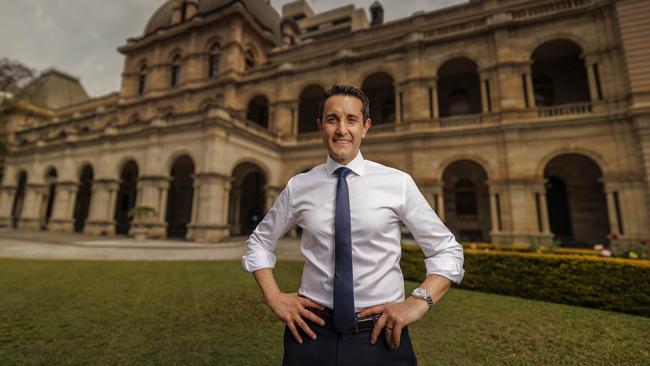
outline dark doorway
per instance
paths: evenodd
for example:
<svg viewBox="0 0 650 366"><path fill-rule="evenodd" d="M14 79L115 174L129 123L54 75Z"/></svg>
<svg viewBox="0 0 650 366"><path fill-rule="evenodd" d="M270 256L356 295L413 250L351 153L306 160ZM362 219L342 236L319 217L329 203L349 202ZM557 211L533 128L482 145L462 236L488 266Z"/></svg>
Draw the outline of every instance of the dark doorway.
<svg viewBox="0 0 650 366"><path fill-rule="evenodd" d="M80 184L77 192L74 215L75 222L74 227L75 232L83 232L84 225L89 213L90 204L92 188L93 174L93 170L90 165L86 165L82 170L80 178Z"/></svg>
<svg viewBox="0 0 650 366"><path fill-rule="evenodd" d="M188 230L188 225L191 221L192 206L193 200L193 176L195 167L191 157L184 155L176 159L171 171L172 180L170 186L168 194L166 214L167 230L167 237L181 238L185 238Z"/></svg>
<svg viewBox="0 0 650 366"><path fill-rule="evenodd" d="M580 247L591 247L595 244L607 244L610 229L601 168L590 158L582 154L570 153L557 156L548 163L544 171L544 176L547 180L547 202L550 228L557 240L561 242L563 246Z"/></svg>
<svg viewBox="0 0 650 366"><path fill-rule="evenodd" d="M16 192L14 199L12 207L12 227L17 229L18 222L21 215L24 201L27 180L27 176L26 172L22 171L18 174Z"/></svg>
<svg viewBox="0 0 650 366"><path fill-rule="evenodd" d="M116 233L128 235L131 224L132 218L128 216L128 211L135 206L137 191L138 168L136 163L133 161L129 161L124 166L122 170L119 190L117 196L115 217L116 223Z"/></svg>
<svg viewBox="0 0 650 366"><path fill-rule="evenodd" d="M266 183L266 177L262 170L257 166L251 163L243 163L236 167L233 173L233 185L230 195L230 203L229 220L231 236L246 235L250 235L262 218L263 218L265 206L265 194L264 190Z"/></svg>
<svg viewBox="0 0 650 366"><path fill-rule="evenodd" d="M572 231L569 205L565 181L560 178L552 176L547 178L546 186L546 195L549 217L550 230L554 233L557 239L563 242L568 242L572 240L573 235Z"/></svg>
<svg viewBox="0 0 650 366"><path fill-rule="evenodd" d="M488 175L481 165L471 160L460 160L452 163L446 168L443 174L444 185L443 189L445 216L445 222L460 241L477 241L490 242L491 218L489 196L487 183Z"/></svg>
<svg viewBox="0 0 650 366"><path fill-rule="evenodd" d="M43 215L40 220L40 230L46 230L53 211L56 194L56 190L57 172L55 168L51 168L46 175L45 180L47 187L47 195L43 197L43 201L45 204L45 211Z"/></svg>

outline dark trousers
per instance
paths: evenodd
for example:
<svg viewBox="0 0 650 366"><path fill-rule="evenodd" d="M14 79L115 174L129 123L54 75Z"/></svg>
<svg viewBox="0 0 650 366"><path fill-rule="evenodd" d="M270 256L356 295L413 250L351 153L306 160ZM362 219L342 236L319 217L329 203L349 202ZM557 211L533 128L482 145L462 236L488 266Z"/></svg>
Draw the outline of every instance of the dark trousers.
<svg viewBox="0 0 650 366"><path fill-rule="evenodd" d="M417 363L407 328L403 328L399 348L391 350L386 343L384 330L382 330L375 344L370 343L371 332L367 331L356 334L340 334L327 324L322 327L308 320L304 320L317 335L317 339L313 340L300 330L304 342L300 345L286 326L284 336L284 351L283 366L361 366L365 365L372 366L416 366Z"/></svg>

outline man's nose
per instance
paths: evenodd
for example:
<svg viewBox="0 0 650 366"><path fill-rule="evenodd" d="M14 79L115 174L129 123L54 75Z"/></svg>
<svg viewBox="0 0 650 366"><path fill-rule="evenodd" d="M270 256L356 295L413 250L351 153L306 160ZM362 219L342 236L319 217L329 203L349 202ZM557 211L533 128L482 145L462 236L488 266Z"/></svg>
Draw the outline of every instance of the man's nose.
<svg viewBox="0 0 650 366"><path fill-rule="evenodd" d="M342 120L338 123L336 132L341 135L345 135L348 131L348 126L346 122L347 121Z"/></svg>

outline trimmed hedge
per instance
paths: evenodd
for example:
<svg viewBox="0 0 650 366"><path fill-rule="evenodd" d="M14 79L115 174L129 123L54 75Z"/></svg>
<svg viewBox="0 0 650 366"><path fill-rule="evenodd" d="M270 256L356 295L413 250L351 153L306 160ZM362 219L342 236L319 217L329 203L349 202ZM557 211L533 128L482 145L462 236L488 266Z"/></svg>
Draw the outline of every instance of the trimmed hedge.
<svg viewBox="0 0 650 366"><path fill-rule="evenodd" d="M650 261L561 254L545 254L464 249L464 263L465 275L460 288L551 302L624 312L637 315L650 316ZM401 264L406 280L421 281L425 278L424 256L419 247L403 247Z"/></svg>
<svg viewBox="0 0 650 366"><path fill-rule="evenodd" d="M600 252L594 249L574 248L566 248L554 246L532 246L524 244L501 244L479 243L467 244L463 243L465 249L471 249L471 245L478 249L486 249L500 251L530 252L544 253L565 254L581 255L600 256Z"/></svg>

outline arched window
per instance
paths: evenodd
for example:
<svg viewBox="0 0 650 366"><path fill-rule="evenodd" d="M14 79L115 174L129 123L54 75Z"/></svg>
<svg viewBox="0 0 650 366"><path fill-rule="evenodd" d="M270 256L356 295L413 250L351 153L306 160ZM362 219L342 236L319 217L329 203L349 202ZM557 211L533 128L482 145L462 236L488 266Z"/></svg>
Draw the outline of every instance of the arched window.
<svg viewBox="0 0 650 366"><path fill-rule="evenodd" d="M298 134L302 133L319 132L315 121L321 116L318 116L318 111L321 97L326 92L320 85L312 85L305 88L301 93L299 98L298 115L299 120L298 123Z"/></svg>
<svg viewBox="0 0 650 366"><path fill-rule="evenodd" d="M170 86L175 87L179 84L181 75L181 58L178 54L173 57L171 65Z"/></svg>
<svg viewBox="0 0 650 366"><path fill-rule="evenodd" d="M254 54L252 50L251 49L247 49L245 53L245 66L246 70L250 69L254 67L256 63L256 59Z"/></svg>
<svg viewBox="0 0 650 366"><path fill-rule="evenodd" d="M445 117L481 113L482 110L480 88L480 80L478 72L478 66L474 61L464 57L459 57L446 61L438 70L438 94L440 113L440 117Z"/></svg>
<svg viewBox="0 0 650 366"><path fill-rule="evenodd" d="M477 215L478 210L477 210L476 187L472 181L468 179L460 179L455 186L455 192L456 214L459 215Z"/></svg>
<svg viewBox="0 0 650 366"><path fill-rule="evenodd" d="M361 90L368 96L370 107L369 114L373 124L395 123L395 91L393 77L384 72L379 72L370 75L363 81Z"/></svg>
<svg viewBox="0 0 650 366"><path fill-rule="evenodd" d="M250 100L248 105L247 112L247 119L265 128L268 128L269 113L268 100L267 98L261 95L259 95Z"/></svg>
<svg viewBox="0 0 650 366"><path fill-rule="evenodd" d="M138 95L144 95L146 88L147 72L147 68L146 64L145 64L140 67L139 71L138 80Z"/></svg>
<svg viewBox="0 0 650 366"><path fill-rule="evenodd" d="M212 78L217 76L219 72L220 62L220 45L216 42L210 49L209 53L208 62L208 77Z"/></svg>
<svg viewBox="0 0 650 366"><path fill-rule="evenodd" d="M533 84L536 106L548 106L573 103L589 102L591 98L589 90L589 85L585 63L582 57L583 51L581 46L569 40L559 39L546 42L537 47L531 55Z"/></svg>

